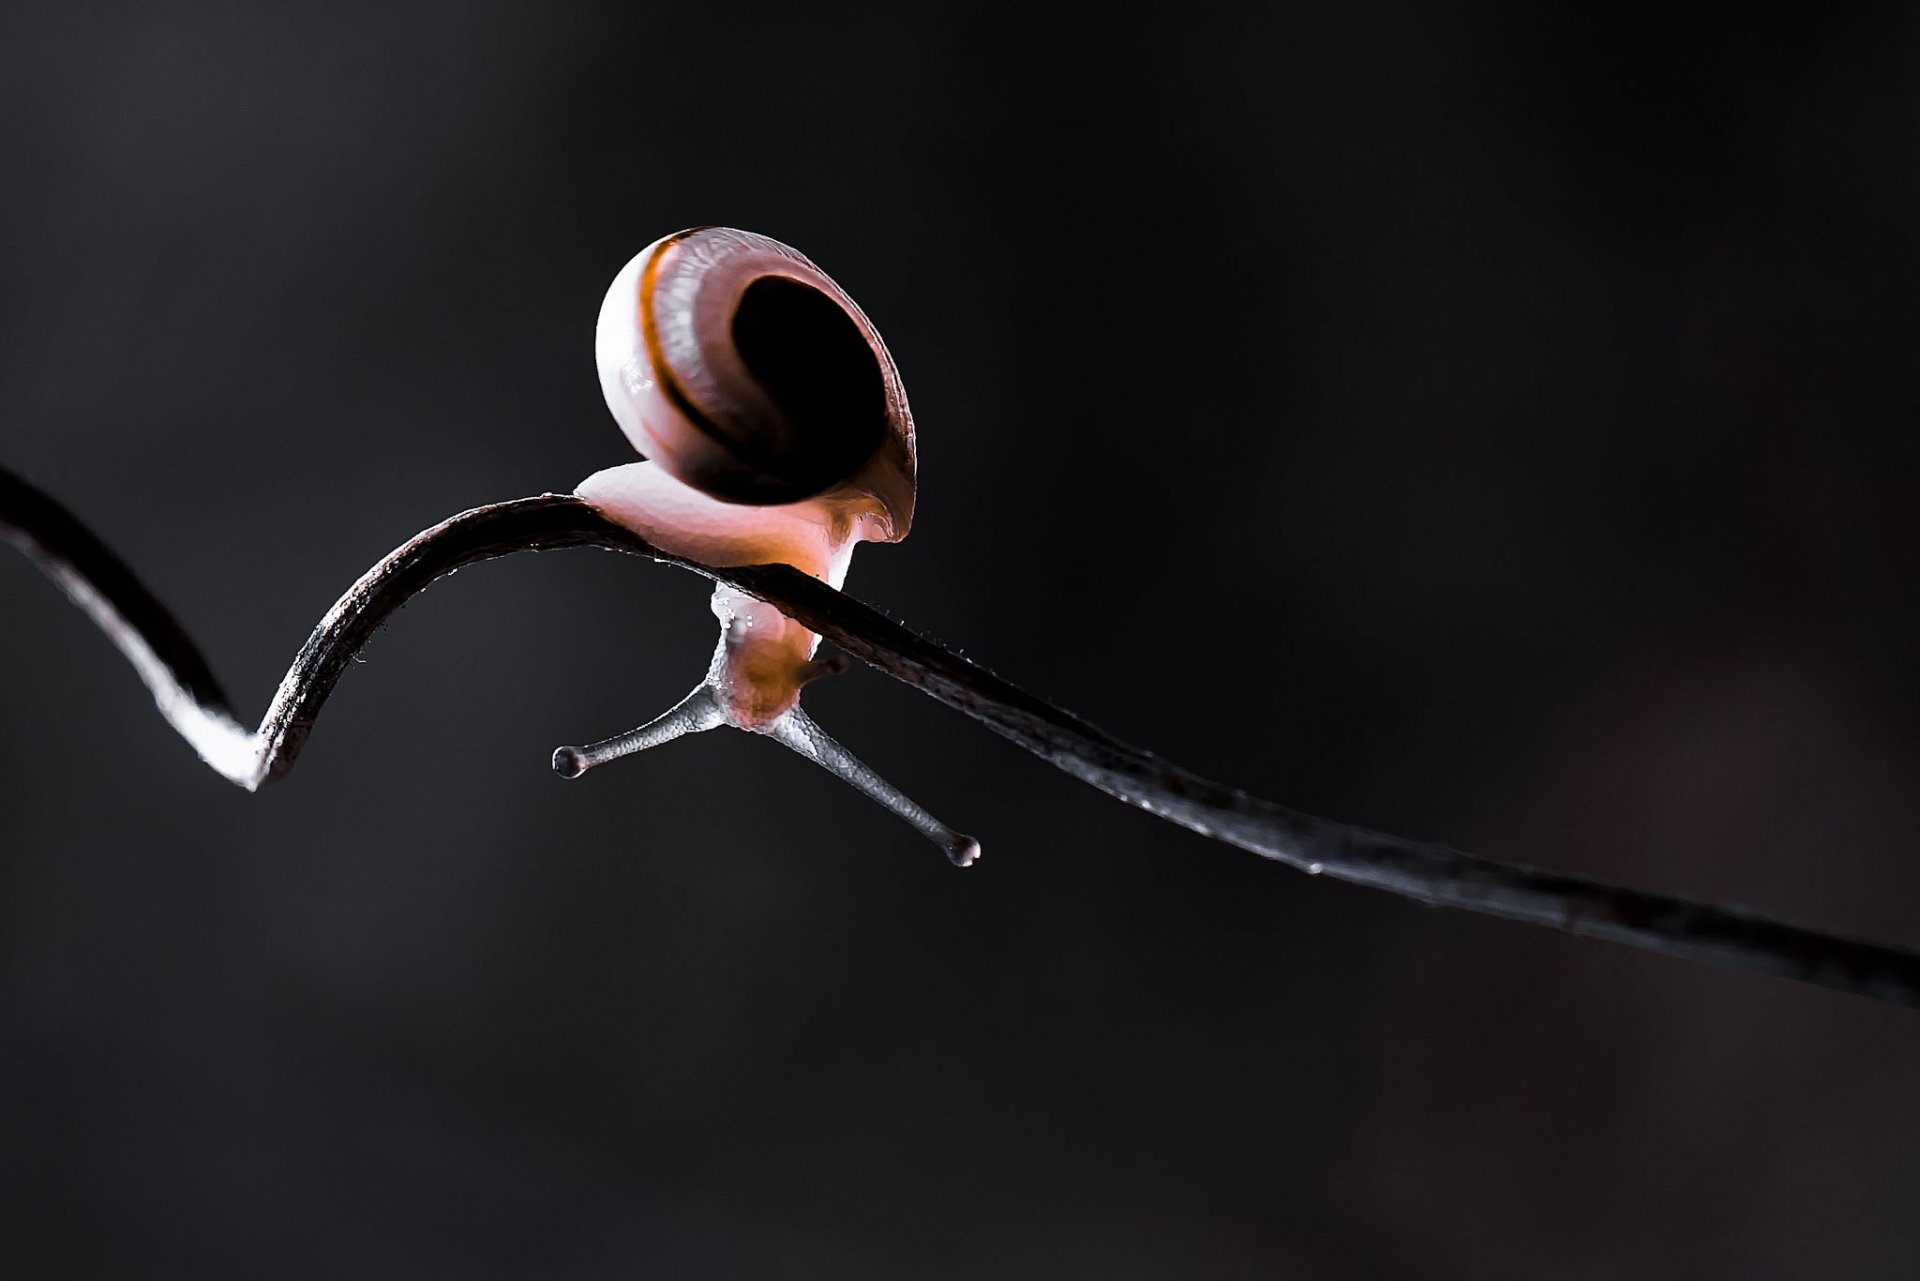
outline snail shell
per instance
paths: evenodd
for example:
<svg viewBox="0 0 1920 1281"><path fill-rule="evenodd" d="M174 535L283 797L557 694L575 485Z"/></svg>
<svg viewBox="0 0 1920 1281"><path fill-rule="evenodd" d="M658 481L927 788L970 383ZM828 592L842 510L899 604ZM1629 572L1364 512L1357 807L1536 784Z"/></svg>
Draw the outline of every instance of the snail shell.
<svg viewBox="0 0 1920 1281"><path fill-rule="evenodd" d="M870 320L841 288L803 254L767 236L708 226L675 233L651 244L621 270L604 298L596 333L596 354L603 392L614 417L635 447L673 478L722 503L772 507L823 498L872 519L862 538L898 541L910 528L914 498L915 450L912 418L898 369Z"/></svg>

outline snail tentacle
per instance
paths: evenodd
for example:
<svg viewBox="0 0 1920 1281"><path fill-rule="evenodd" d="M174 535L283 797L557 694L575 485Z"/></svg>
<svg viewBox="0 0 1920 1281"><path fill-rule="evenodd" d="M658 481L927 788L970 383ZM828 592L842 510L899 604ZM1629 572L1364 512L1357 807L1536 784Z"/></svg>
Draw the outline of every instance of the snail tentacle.
<svg viewBox="0 0 1920 1281"><path fill-rule="evenodd" d="M563 746L554 751L552 761L554 771L567 779L578 778L590 769L619 758L637 753L687 735L706 731L726 723L715 691L711 685L703 683L665 713L630 731L583 747Z"/></svg>
<svg viewBox="0 0 1920 1281"><path fill-rule="evenodd" d="M841 745L802 710L797 705L760 731L867 795L939 846L955 866L968 867L978 860L982 851L978 841L945 825Z"/></svg>

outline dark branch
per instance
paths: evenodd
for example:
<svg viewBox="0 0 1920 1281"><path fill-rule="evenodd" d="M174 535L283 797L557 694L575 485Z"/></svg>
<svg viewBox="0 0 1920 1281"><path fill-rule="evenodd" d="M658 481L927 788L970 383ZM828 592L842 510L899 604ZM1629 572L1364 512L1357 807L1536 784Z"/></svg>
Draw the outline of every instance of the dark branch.
<svg viewBox="0 0 1920 1281"><path fill-rule="evenodd" d="M1819 933L1747 913L1487 859L1299 813L1199 777L1126 744L902 627L873 609L786 565L714 570L664 553L572 497L549 495L485 506L454 517L408 541L370 570L329 611L294 661L257 732L240 727L198 649L168 612L99 539L54 500L0 468L0 530L47 571L128 656L154 693L162 712L215 769L250 790L286 772L347 663L391 614L435 579L465 565L522 551L594 546L640 555L726 581L780 608L849 654L971 716L1050 763L1128 803L1201 834L1305 871L1389 891L1427 904L1461 908L1912 1006L1920 1006L1920 954Z"/></svg>

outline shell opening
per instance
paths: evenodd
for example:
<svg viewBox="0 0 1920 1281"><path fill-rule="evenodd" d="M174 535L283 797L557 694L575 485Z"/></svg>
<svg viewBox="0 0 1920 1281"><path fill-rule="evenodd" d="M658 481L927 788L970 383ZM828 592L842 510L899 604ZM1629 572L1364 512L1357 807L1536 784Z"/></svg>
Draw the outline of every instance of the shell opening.
<svg viewBox="0 0 1920 1281"><path fill-rule="evenodd" d="M776 274L756 278L743 290L731 318L730 333L741 362L779 412L780 437L766 452L782 462L783 480L814 493L853 475L877 450L888 428L885 378L871 344L847 312L828 295L806 283Z"/></svg>

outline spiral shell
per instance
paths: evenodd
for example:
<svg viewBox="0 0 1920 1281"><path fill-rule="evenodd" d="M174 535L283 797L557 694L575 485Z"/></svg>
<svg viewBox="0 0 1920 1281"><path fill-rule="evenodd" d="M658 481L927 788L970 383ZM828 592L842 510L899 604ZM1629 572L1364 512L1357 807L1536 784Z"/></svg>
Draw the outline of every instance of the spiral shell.
<svg viewBox="0 0 1920 1281"><path fill-rule="evenodd" d="M870 495L885 518L877 536L893 542L904 536L912 520L915 467L914 427L898 368L869 319L836 283L801 253L765 235L708 226L675 233L652 243L621 270L604 298L596 333L596 356L607 405L632 444L672 477L721 502L754 505L788 504L817 497L854 501Z"/></svg>

